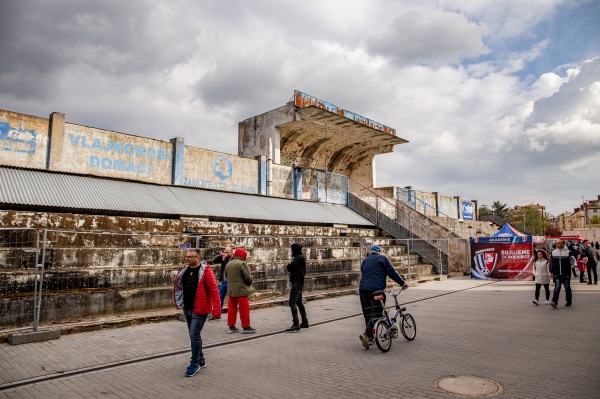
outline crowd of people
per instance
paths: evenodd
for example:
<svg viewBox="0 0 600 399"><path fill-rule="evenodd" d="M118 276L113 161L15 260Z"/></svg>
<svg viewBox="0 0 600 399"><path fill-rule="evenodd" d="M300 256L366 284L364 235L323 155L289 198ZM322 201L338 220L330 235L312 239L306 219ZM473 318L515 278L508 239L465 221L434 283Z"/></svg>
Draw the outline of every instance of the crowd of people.
<svg viewBox="0 0 600 399"><path fill-rule="evenodd" d="M587 238L579 245L575 240L568 244L563 240L556 241L550 254L544 249L537 249L530 260L528 267L532 267L535 284L534 304L539 306L539 298L542 285L545 291L545 304L550 304L553 308L557 308L562 286L565 292L566 307L571 307L573 303L571 284L571 275L579 277L579 283L585 283L587 274L587 285L598 284L597 267L600 258L600 254L597 248L599 244L593 245ZM554 284L554 290L550 301L550 279Z"/></svg>
<svg viewBox="0 0 600 399"><path fill-rule="evenodd" d="M183 269L177 274L174 284L174 299L177 308L183 310L189 334L191 349L191 361L185 372L185 376L193 376L206 365L202 347L201 332L206 321L220 319L222 313L227 312L227 333L253 334L257 331L251 326L249 297L254 291L252 274L247 264L248 254L242 247L233 250L228 246L212 260L212 267L219 270L214 273L208 262L201 259L201 249L192 249L187 252ZM572 306L571 273L583 283L587 272L587 284L598 284L597 267L600 257L598 249L587 239L580 244L558 240L554 244L550 254L544 248L536 250L527 267L532 267L535 284L534 304L539 305L541 287L545 292L545 303L557 308L562 287L565 291L566 308ZM373 315L380 315L383 309L380 301L373 298L374 292L385 289L388 277L405 289L409 286L397 272L387 257L381 254L381 248L377 245L372 245L360 268L359 296L365 322L365 330L359 337L364 348L368 349L373 343ZM302 296L306 271L306 260L302 252L302 245L294 242L291 246L291 261L287 266L290 284L289 303L293 324L284 331L293 333L309 327L307 315ZM238 311L240 315L241 330L236 327ZM551 297L550 280L555 284ZM226 295L228 299L227 309L223 308Z"/></svg>

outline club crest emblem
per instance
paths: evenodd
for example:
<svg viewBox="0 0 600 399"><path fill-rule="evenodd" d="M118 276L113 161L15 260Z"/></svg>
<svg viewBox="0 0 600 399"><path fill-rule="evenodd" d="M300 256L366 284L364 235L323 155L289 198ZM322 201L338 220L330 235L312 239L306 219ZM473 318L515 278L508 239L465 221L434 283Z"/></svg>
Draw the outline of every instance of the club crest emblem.
<svg viewBox="0 0 600 399"><path fill-rule="evenodd" d="M219 179L224 180L232 176L233 167L232 163L228 158L224 156L220 156L214 160L213 168L213 172Z"/></svg>
<svg viewBox="0 0 600 399"><path fill-rule="evenodd" d="M492 251L481 253L475 255L474 260L475 266L477 271L482 275L486 277L490 275L494 269L496 265L497 261L497 254Z"/></svg>

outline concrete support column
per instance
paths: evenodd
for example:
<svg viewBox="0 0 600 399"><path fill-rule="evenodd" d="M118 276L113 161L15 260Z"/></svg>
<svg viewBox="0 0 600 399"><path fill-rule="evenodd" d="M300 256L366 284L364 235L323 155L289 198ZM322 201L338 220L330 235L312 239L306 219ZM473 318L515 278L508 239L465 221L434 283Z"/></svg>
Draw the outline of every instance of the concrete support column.
<svg viewBox="0 0 600 399"><path fill-rule="evenodd" d="M267 161L266 156L260 155L255 157L258 163L258 194L263 195L267 195Z"/></svg>
<svg viewBox="0 0 600 399"><path fill-rule="evenodd" d="M273 142L271 138L269 138L268 141L268 149L267 162L266 185L266 190L267 196L272 196L272 176L273 154Z"/></svg>
<svg viewBox="0 0 600 399"><path fill-rule="evenodd" d="M440 211L440 193L438 192L433 192L431 193L435 195L435 207L436 217L439 217Z"/></svg>
<svg viewBox="0 0 600 399"><path fill-rule="evenodd" d="M474 220L478 221L479 219L478 201L479 200L470 200L473 202L474 206L473 217L474 215Z"/></svg>
<svg viewBox="0 0 600 399"><path fill-rule="evenodd" d="M49 116L48 143L48 151L46 161L46 170L59 170L58 166L61 164L62 158L65 129L65 114L54 112Z"/></svg>
<svg viewBox="0 0 600 399"><path fill-rule="evenodd" d="M172 170L172 179L171 184L176 185L183 185L184 169L184 152L185 146L183 138L174 138L170 140L173 145Z"/></svg>
<svg viewBox="0 0 600 399"><path fill-rule="evenodd" d="M457 205L457 218L460 220L464 219L463 211L462 206L462 201L460 196L456 196L453 198L455 198Z"/></svg>

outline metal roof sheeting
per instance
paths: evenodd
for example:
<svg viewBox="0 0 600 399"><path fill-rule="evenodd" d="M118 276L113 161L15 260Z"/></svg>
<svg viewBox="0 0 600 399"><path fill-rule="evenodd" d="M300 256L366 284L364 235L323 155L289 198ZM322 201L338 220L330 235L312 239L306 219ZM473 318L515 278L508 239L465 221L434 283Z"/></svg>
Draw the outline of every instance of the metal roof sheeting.
<svg viewBox="0 0 600 399"><path fill-rule="evenodd" d="M358 225L373 226L371 222L344 206L260 196L173 186L164 186L99 178L0 167L0 204L12 204L27 206L57 207L87 210L102 210L163 215L177 215L285 222Z"/></svg>

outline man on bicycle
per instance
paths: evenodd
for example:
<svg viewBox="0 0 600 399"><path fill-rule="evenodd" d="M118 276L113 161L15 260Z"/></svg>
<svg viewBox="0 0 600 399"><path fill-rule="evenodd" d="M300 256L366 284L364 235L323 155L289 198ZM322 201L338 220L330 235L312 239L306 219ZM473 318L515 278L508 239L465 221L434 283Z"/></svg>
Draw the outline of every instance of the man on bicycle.
<svg viewBox="0 0 600 399"><path fill-rule="evenodd" d="M361 276L359 286L359 292L361 305L365 321L365 332L359 336L363 346L366 350L374 343L374 339L372 330L374 325L373 318L380 317L383 311L380 301L373 299L373 292L380 290L385 290L387 275L404 289L409 288L405 281L396 271L390 261L386 256L380 254L381 249L377 244L370 247L370 253L363 261L361 265Z"/></svg>

